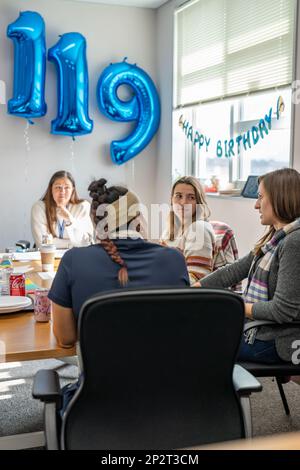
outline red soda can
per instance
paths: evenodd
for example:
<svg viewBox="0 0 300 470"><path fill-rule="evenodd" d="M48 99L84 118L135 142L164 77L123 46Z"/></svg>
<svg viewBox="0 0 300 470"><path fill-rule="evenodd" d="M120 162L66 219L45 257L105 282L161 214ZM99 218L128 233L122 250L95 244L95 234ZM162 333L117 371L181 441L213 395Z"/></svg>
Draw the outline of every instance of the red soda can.
<svg viewBox="0 0 300 470"><path fill-rule="evenodd" d="M23 274L11 274L10 277L10 295L13 296L25 296L25 275Z"/></svg>

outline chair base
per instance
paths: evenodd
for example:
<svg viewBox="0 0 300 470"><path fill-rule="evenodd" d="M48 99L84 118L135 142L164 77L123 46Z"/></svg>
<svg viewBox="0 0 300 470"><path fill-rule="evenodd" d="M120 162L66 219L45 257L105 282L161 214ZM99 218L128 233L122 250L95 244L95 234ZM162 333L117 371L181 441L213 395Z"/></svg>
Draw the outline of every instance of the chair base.
<svg viewBox="0 0 300 470"><path fill-rule="evenodd" d="M280 377L275 377L276 381L279 391L283 405L286 415L290 415L290 411L286 397L282 384L284 382L282 382Z"/></svg>
<svg viewBox="0 0 300 470"><path fill-rule="evenodd" d="M273 365L250 362L240 362L239 364L244 368L256 377L271 377L275 378L278 388L284 409L286 415L289 416L290 412L287 399L283 388L283 384L290 381L290 377L296 374L300 376L300 369L299 365L296 366L292 364L277 364Z"/></svg>

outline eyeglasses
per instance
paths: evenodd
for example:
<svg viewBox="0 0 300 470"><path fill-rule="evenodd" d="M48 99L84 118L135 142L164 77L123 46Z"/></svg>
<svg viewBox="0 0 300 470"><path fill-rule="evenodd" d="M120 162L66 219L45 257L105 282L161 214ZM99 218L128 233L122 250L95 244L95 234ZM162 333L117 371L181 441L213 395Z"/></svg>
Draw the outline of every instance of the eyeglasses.
<svg viewBox="0 0 300 470"><path fill-rule="evenodd" d="M196 199L196 197L194 195L190 194L189 193L186 197L187 202L188 201L190 201L194 202ZM175 193L173 197L176 200L181 200L183 197L184 196L180 193Z"/></svg>
<svg viewBox="0 0 300 470"><path fill-rule="evenodd" d="M59 192L66 191L64 192L69 192L73 190L73 187L69 186L55 185L54 187L53 185L53 190Z"/></svg>

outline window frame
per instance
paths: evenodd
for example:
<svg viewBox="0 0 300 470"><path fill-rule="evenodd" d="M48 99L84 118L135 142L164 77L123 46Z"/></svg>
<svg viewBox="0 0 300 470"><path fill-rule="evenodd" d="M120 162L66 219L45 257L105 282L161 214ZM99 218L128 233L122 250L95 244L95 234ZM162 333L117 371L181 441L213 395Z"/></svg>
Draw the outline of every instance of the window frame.
<svg viewBox="0 0 300 470"><path fill-rule="evenodd" d="M293 95L293 83L296 79L297 51L297 34L298 28L299 2L296 0L294 14L294 32L292 58L292 83L274 88L266 89L255 92L238 94L224 98L220 98L197 101L184 105L177 106L178 86L178 75L177 71L178 61L177 46L178 36L176 15L179 9L183 7L190 2L185 2L174 11L173 18L173 93L173 116L175 111L181 110L183 113L186 108L192 108L198 105L225 101L235 99L241 99L248 96L255 95L263 93L267 93L273 90L279 93L281 88L286 88L291 87L291 98ZM196 175L196 163L197 153L195 147L186 144L185 147L186 174ZM288 163L289 167L293 167L294 163L294 144L295 122L295 106L292 101L291 105L289 154ZM237 172L238 180L245 182L248 177L241 179L242 173L243 159L240 151L234 158L236 158ZM234 166L233 157L229 157L229 183L233 182L233 166ZM231 115L230 126L230 138L233 137L234 129L237 123L233 123ZM239 105L239 119L238 123L242 123L242 112L241 105ZM174 145L172 145L172 178L174 169L173 167L174 157ZM193 109L193 114L192 123L195 122ZM191 0L191 5L198 0ZM259 121L260 116L257 117Z"/></svg>

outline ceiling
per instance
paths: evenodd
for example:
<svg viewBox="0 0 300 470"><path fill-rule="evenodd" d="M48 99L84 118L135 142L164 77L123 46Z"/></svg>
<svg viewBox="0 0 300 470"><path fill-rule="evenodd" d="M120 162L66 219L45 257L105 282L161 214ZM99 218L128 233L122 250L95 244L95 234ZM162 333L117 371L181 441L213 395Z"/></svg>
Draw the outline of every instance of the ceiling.
<svg viewBox="0 0 300 470"><path fill-rule="evenodd" d="M168 0L73 0L73 1L89 3L101 3L109 5L130 6L136 7L151 8L157 8L166 3L167 3Z"/></svg>

